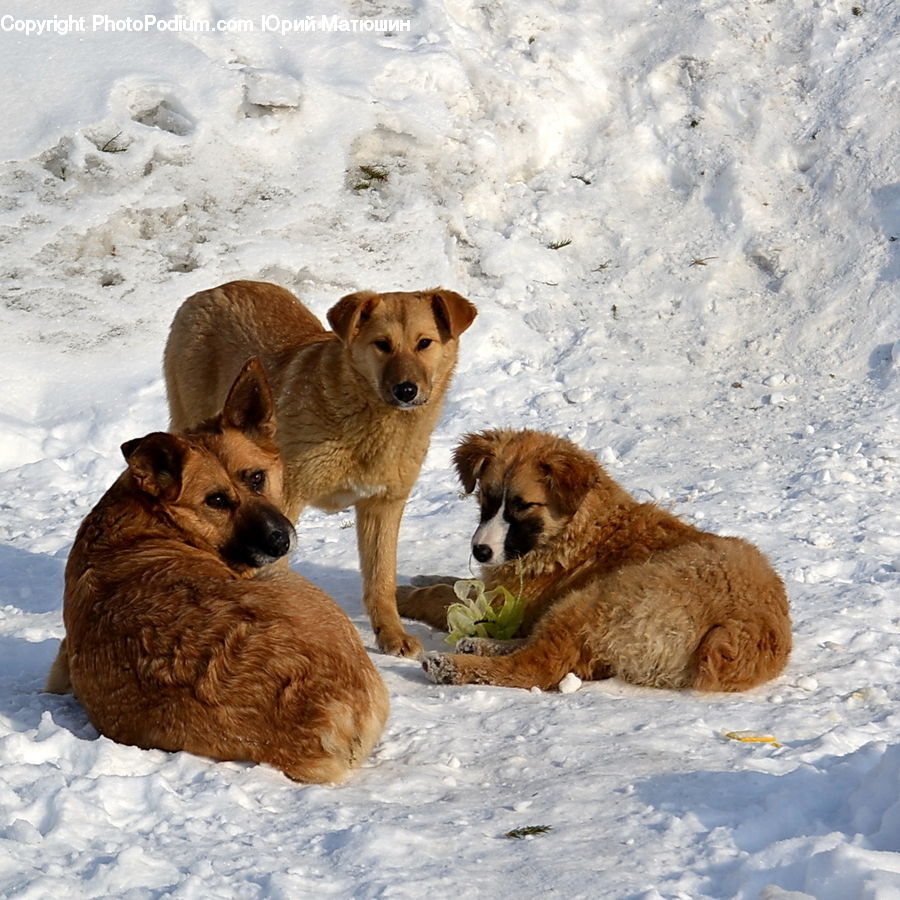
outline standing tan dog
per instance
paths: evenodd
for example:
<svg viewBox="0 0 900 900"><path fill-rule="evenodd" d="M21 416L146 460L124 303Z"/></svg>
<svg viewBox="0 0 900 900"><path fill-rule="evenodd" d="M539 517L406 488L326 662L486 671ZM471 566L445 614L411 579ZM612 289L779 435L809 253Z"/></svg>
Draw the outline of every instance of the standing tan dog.
<svg viewBox="0 0 900 900"><path fill-rule="evenodd" d="M328 596L294 572L269 565L289 551L294 528L281 512L282 467L274 439L274 407L261 365L253 358L240 373L219 415L182 434L154 433L122 445L128 467L82 523L66 565L64 613L66 635L46 687L57 694L73 690L97 729L113 740L146 748L182 750L222 760L248 760L277 766L293 779L308 782L338 782L367 756L383 730L388 712L387 691L349 619Z"/></svg>
<svg viewBox="0 0 900 900"><path fill-rule="evenodd" d="M288 291L268 283L237 281L191 296L176 313L166 348L164 364L172 427L177 430L216 411L237 371L249 356L261 356L275 397L281 450L285 463L285 513L294 522L307 504L333 513L354 504L364 600L380 649L400 657L421 655L421 642L404 632L395 605L397 537L405 502L420 470L457 359L458 339L474 320L477 310L459 294L440 289L411 293L356 293L343 298L327 312L332 333Z"/></svg>
<svg viewBox="0 0 900 900"><path fill-rule="evenodd" d="M467 493L478 488L482 519L473 539L473 555L483 564L487 588L501 585L525 599L525 616L518 640L463 639L456 647L463 653L431 655L423 663L430 678L439 683L477 683L550 690L570 671L585 680L616 676L639 685L712 691L742 691L771 679L784 669L791 647L791 627L784 585L760 551L745 541L698 530L655 505L638 503L608 476L593 457L567 440L539 432L494 430L467 436L457 449L454 462ZM446 607L456 599L447 583L415 589L401 588L398 597L400 613L446 629Z"/></svg>

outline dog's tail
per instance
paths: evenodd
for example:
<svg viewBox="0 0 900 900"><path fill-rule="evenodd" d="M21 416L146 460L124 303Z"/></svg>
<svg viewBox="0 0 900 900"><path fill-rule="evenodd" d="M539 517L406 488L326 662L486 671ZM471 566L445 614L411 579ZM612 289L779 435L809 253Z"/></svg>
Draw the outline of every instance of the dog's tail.
<svg viewBox="0 0 900 900"><path fill-rule="evenodd" d="M68 694L73 693L70 675L66 639L62 639L57 656L52 665L48 675L45 687L45 692L57 694Z"/></svg>
<svg viewBox="0 0 900 900"><path fill-rule="evenodd" d="M694 653L693 666L695 677L691 687L701 691L734 692L750 689L772 679L784 669L791 649L790 626L779 628L780 623L771 621L755 622L731 620L714 626L707 631Z"/></svg>
<svg viewBox="0 0 900 900"><path fill-rule="evenodd" d="M389 712L388 690L372 665L371 670L361 673L366 686L358 685L352 696L335 697L319 711L322 725L315 736L309 734L310 742L308 752L286 764L278 763L290 778L307 783L340 783L367 758L382 734Z"/></svg>

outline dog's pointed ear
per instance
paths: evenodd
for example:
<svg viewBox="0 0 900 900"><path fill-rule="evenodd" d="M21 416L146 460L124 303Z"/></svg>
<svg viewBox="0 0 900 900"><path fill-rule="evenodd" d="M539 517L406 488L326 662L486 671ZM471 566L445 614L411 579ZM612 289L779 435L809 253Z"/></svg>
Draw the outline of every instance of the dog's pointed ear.
<svg viewBox="0 0 900 900"><path fill-rule="evenodd" d="M333 331L345 345L351 342L359 327L364 324L381 300L377 293L369 291L362 291L342 297L327 313L327 319Z"/></svg>
<svg viewBox="0 0 900 900"><path fill-rule="evenodd" d="M453 460L460 480L466 493L472 493L486 466L495 456L498 437L496 432L486 431L484 432L467 434L455 450Z"/></svg>
<svg viewBox="0 0 900 900"><path fill-rule="evenodd" d="M446 332L449 339L456 339L471 325L477 315L477 309L470 301L458 293L440 288L429 291L434 316L441 330Z"/></svg>
<svg viewBox="0 0 900 900"><path fill-rule="evenodd" d="M140 490L165 502L171 502L177 499L181 491L183 466L189 449L188 443L176 435L163 432L154 432L144 437L130 440L120 446L134 482Z"/></svg>
<svg viewBox="0 0 900 900"><path fill-rule="evenodd" d="M274 439L276 428L275 409L274 402L264 367L258 357L251 357L245 364L232 386L227 396L222 413L222 425L269 439Z"/></svg>
<svg viewBox="0 0 900 900"><path fill-rule="evenodd" d="M543 476L550 494L564 515L573 515L586 494L597 484L600 477L600 466L592 456L579 448L566 442L561 446L550 449L539 457L537 464Z"/></svg>

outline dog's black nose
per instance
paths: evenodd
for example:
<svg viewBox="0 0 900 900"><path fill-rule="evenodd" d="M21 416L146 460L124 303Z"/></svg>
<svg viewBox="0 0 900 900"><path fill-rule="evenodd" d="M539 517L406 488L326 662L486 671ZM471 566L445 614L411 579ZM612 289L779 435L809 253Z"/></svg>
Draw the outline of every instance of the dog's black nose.
<svg viewBox="0 0 900 900"><path fill-rule="evenodd" d="M223 558L236 565L257 568L268 565L276 560L285 556L291 550L295 535L293 526L287 518L272 505L261 500L243 505L234 532L221 550Z"/></svg>
<svg viewBox="0 0 900 900"><path fill-rule="evenodd" d="M416 384L407 381L395 385L392 392L395 398L402 403L409 403L414 400L418 393L418 388Z"/></svg>
<svg viewBox="0 0 900 900"><path fill-rule="evenodd" d="M281 529L273 529L267 537L267 548L268 555L277 558L284 556L290 549L291 543L291 535L287 530Z"/></svg>
<svg viewBox="0 0 900 900"><path fill-rule="evenodd" d="M493 552L490 546L485 544L477 544L473 546L473 554L476 560L480 563L486 563L491 559Z"/></svg>

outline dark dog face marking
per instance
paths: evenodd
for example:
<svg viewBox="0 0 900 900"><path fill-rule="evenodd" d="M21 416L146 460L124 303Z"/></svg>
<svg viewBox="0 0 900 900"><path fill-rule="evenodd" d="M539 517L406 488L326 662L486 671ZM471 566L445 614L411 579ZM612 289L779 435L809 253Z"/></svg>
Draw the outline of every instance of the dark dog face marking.
<svg viewBox="0 0 900 900"><path fill-rule="evenodd" d="M510 479L501 489L489 484L483 484L479 492L481 514L480 523L472 540L472 551L476 560L483 564L498 565L508 560L522 557L537 546L545 529L546 502L541 489L536 485L529 485L527 495L517 492L513 483L522 479Z"/></svg>
<svg viewBox="0 0 900 900"><path fill-rule="evenodd" d="M578 509L585 495L597 482L601 472L594 459L565 440L527 430L517 432L503 429L470 434L463 439L454 452L454 464L463 487L470 493L477 490L480 507L480 522L472 541L472 552L477 562L492 566L522 557L550 541L564 528Z"/></svg>
<svg viewBox="0 0 900 900"><path fill-rule="evenodd" d="M245 567L257 568L270 564L288 553L295 543L295 532L290 522L271 501L267 494L267 486L271 480L267 471L261 467L234 473L226 486L206 493L204 504L230 519L230 527L224 522L217 523L224 528L225 540L220 546L221 557L237 569Z"/></svg>
<svg viewBox="0 0 900 900"><path fill-rule="evenodd" d="M188 485L179 505L190 506L190 495L197 498L196 514L210 530L211 542L216 544L222 558L237 570L258 568L269 564L287 554L293 547L296 539L293 526L280 510L282 467L275 450L261 445L244 434L231 431L218 435L199 435L194 439L204 440L215 455L214 459L219 465L218 471L208 462L204 472L209 481L204 485L200 475L195 476L196 486Z"/></svg>

